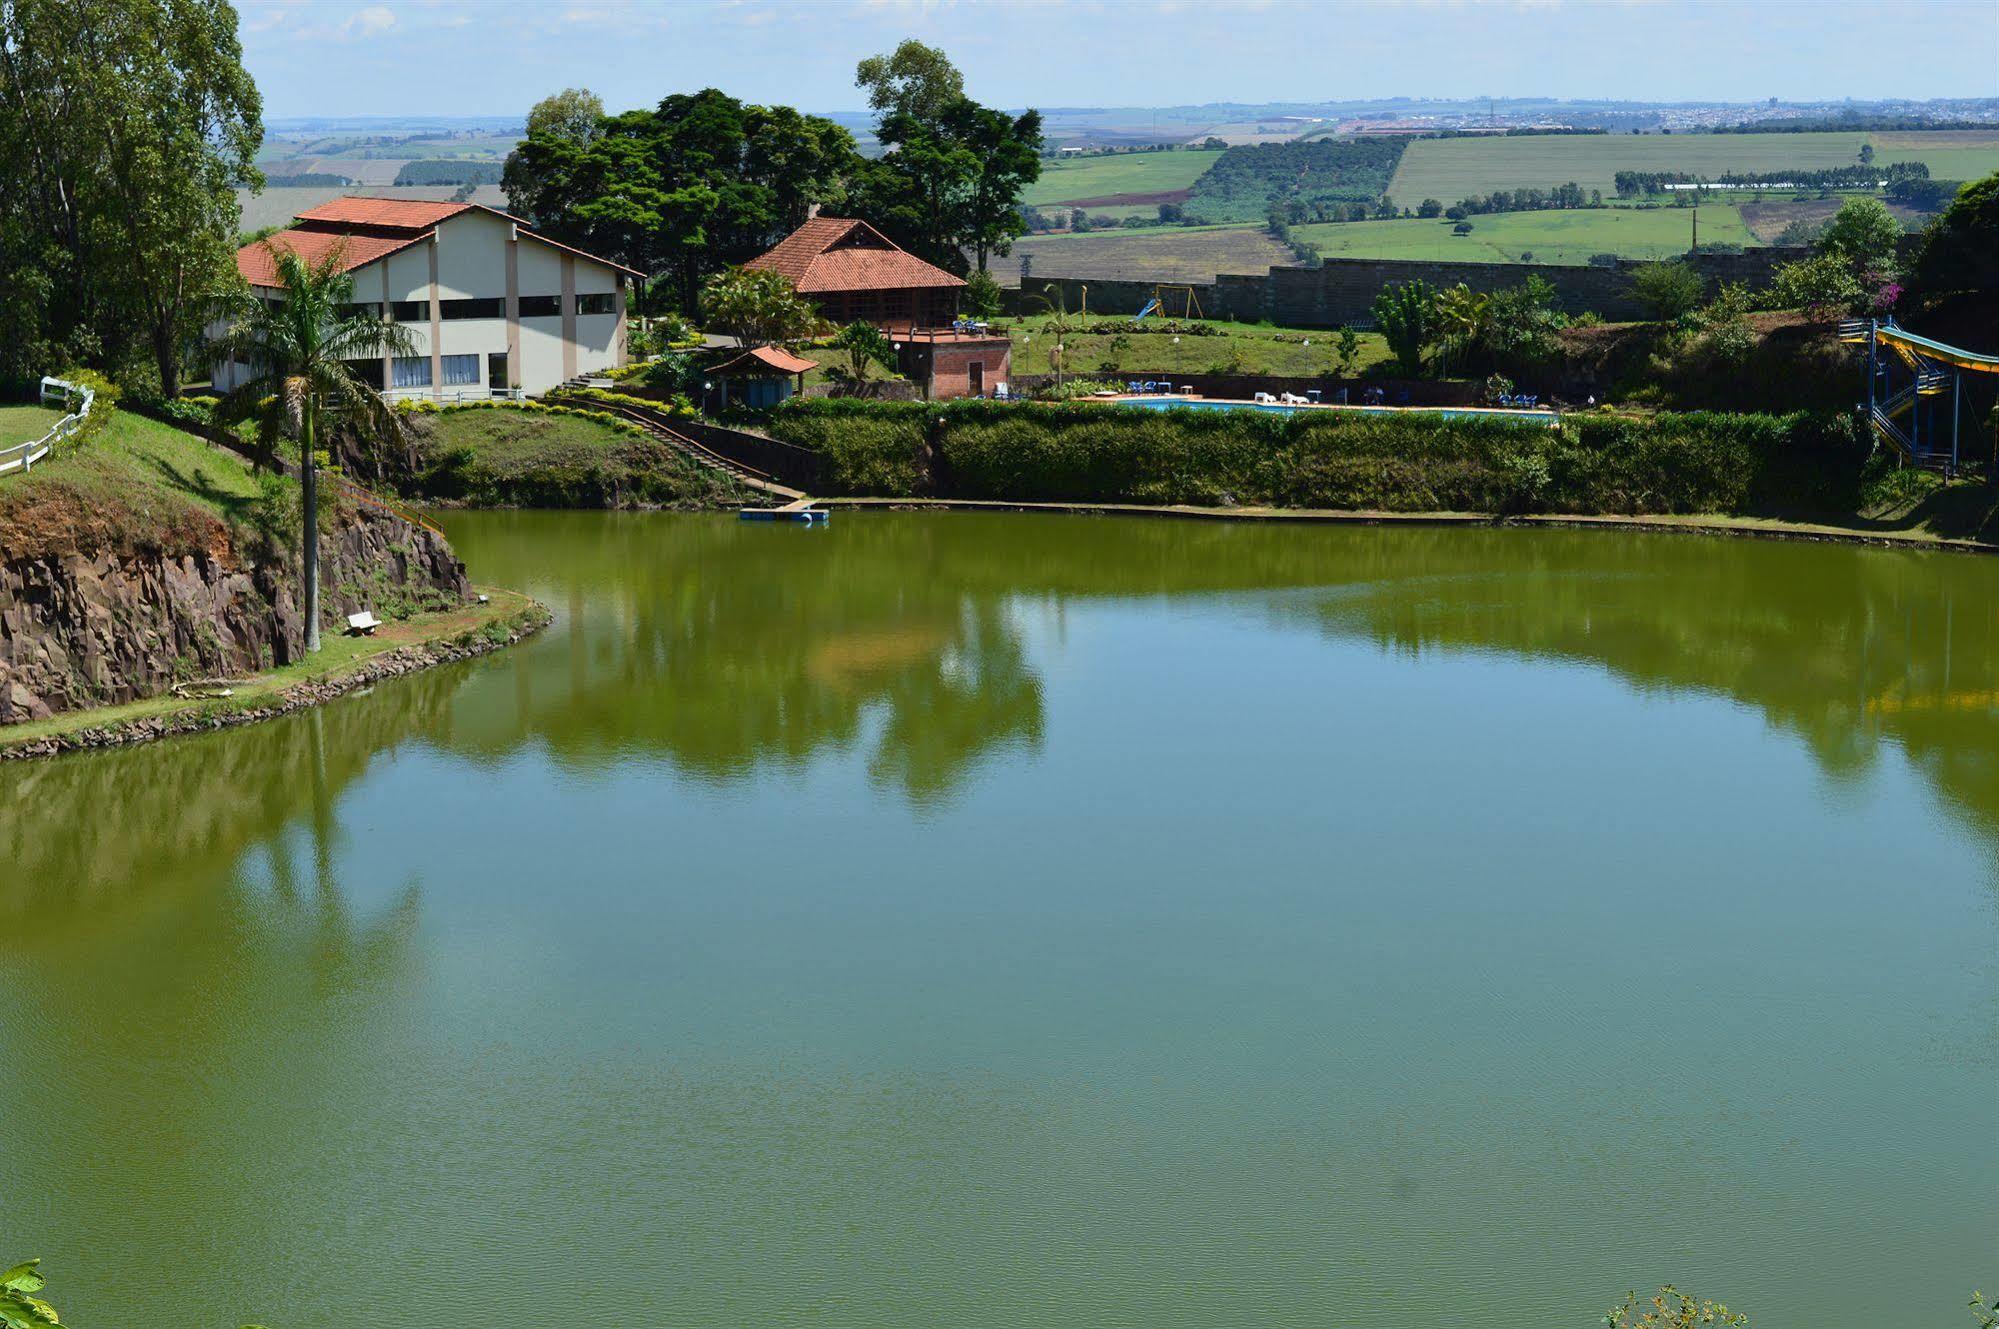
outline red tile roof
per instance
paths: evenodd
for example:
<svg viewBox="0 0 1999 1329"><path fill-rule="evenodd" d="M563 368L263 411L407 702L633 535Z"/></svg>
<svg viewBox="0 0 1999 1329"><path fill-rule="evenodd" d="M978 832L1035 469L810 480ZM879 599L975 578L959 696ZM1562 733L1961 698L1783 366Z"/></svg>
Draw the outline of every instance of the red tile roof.
<svg viewBox="0 0 1999 1329"><path fill-rule="evenodd" d="M346 234L336 231L289 229L240 248L236 256L237 269L251 286L274 287L279 285L275 251L292 251L309 264L316 264L337 249L340 255L338 271L348 272L428 238L428 231L386 236Z"/></svg>
<svg viewBox="0 0 1999 1329"><path fill-rule="evenodd" d="M430 230L442 221L470 209L475 205L463 202L388 199L354 196L338 198L298 214L296 220L308 223L379 227L415 231Z"/></svg>
<svg viewBox="0 0 1999 1329"><path fill-rule="evenodd" d="M965 281L900 249L865 222L855 219L819 217L810 220L769 251L744 265L749 269L777 271L788 277L802 294L925 288L963 287Z"/></svg>
<svg viewBox="0 0 1999 1329"><path fill-rule="evenodd" d="M718 374L754 372L759 366L783 374L797 374L807 372L817 367L817 362L796 357L776 346L762 345L750 349L722 364L714 366L707 372Z"/></svg>
<svg viewBox="0 0 1999 1329"><path fill-rule="evenodd" d="M520 236L642 279L645 273L532 233L519 218L486 206L467 203L346 196L296 215L300 224L238 249L237 268L252 286L276 287L276 264L265 244L296 252L309 263L318 262L337 245L342 247L341 271L348 272L432 236L438 224L467 211L482 211L520 226Z"/></svg>

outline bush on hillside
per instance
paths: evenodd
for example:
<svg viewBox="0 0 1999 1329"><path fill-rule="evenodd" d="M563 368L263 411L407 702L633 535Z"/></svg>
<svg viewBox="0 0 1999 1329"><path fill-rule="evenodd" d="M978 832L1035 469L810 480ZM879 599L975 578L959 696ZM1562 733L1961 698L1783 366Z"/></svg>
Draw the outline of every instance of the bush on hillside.
<svg viewBox="0 0 1999 1329"><path fill-rule="evenodd" d="M1685 262L1675 261L1643 264L1633 272L1632 281L1634 295L1655 319L1670 320L1689 312L1699 305L1705 291L1701 275Z"/></svg>

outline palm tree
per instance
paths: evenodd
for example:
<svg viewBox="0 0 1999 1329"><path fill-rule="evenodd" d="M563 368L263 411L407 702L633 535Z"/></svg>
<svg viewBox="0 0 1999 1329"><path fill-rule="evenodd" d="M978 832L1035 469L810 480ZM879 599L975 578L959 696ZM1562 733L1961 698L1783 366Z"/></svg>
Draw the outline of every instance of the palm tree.
<svg viewBox="0 0 1999 1329"><path fill-rule="evenodd" d="M247 300L217 345L218 353L248 362L253 375L223 398L217 413L225 422L257 418L266 441L286 436L299 442L303 496L302 571L306 652L319 651L318 518L315 454L321 419L344 421L367 443L402 439L405 429L387 400L356 375L349 362L415 354L415 341L408 329L371 313L351 313L353 279L341 269L341 250L337 247L320 260L310 264L290 250L271 249L281 294L275 300Z"/></svg>
<svg viewBox="0 0 1999 1329"><path fill-rule="evenodd" d="M1066 341L1077 329L1066 309L1066 294L1064 288L1053 282L1044 287L1045 295L1025 297L1023 307L1029 303L1038 304L1047 311L1048 317L1043 330L1055 340L1048 354L1058 393L1062 385Z"/></svg>
<svg viewBox="0 0 1999 1329"><path fill-rule="evenodd" d="M1484 327L1489 311L1490 301L1486 295L1473 292L1462 282L1438 293L1436 299L1436 315L1444 337L1438 372L1446 372L1451 365L1467 353Z"/></svg>

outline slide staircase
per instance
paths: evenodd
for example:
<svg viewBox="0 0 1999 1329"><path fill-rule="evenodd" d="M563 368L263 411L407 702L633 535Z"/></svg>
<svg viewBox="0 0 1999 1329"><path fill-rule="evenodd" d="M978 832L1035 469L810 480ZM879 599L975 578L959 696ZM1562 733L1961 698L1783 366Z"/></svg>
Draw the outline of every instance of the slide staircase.
<svg viewBox="0 0 1999 1329"><path fill-rule="evenodd" d="M1959 465L1959 383L1961 373L1999 374L1999 357L1980 354L1908 332L1890 319L1847 320L1838 327L1841 341L1867 347L1867 379L1864 413L1877 438L1891 446L1908 463L1953 474Z"/></svg>

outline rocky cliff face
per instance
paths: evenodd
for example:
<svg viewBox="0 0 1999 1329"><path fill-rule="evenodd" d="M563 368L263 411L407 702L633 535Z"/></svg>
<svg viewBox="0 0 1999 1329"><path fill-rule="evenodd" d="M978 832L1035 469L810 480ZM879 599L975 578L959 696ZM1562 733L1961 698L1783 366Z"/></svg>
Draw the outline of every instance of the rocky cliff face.
<svg viewBox="0 0 1999 1329"><path fill-rule="evenodd" d="M302 655L304 632L295 562L246 566L225 543L219 550L174 554L127 552L79 553L0 561L0 725L85 706L125 702L157 694L183 679L237 675L296 661ZM454 605L469 593L463 567L442 538L390 516L364 511L321 537L322 623L332 629L351 611Z"/></svg>

